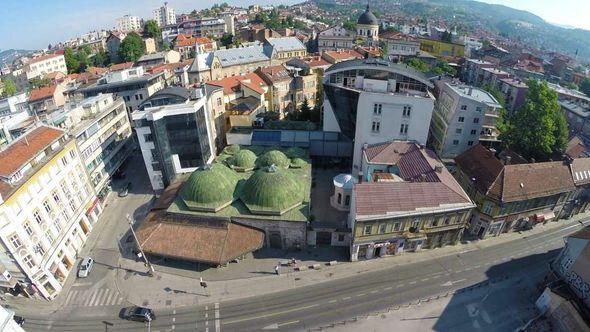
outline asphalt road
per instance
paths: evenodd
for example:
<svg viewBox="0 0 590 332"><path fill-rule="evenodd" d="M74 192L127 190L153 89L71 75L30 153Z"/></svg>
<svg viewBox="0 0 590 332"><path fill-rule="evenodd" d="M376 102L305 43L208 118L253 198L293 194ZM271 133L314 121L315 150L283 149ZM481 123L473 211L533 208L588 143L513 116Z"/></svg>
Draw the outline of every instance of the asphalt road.
<svg viewBox="0 0 590 332"><path fill-rule="evenodd" d="M363 272L353 277L337 279L312 286L297 288L268 295L212 304L178 308L156 312L157 318L151 326L151 331L257 331L265 329L292 330L301 330L325 325L352 317L380 310L393 305L401 305L419 299L470 286L486 280L517 278L528 271L541 269L556 256L563 245L563 237L580 229L581 225L576 224L559 229L552 229L529 238L521 239L480 250L469 251L428 261L396 266L386 270ZM147 326L142 323L124 321L118 318L118 314L124 303L88 308L83 307L55 312L51 317L28 315L25 327L28 331L147 331Z"/></svg>

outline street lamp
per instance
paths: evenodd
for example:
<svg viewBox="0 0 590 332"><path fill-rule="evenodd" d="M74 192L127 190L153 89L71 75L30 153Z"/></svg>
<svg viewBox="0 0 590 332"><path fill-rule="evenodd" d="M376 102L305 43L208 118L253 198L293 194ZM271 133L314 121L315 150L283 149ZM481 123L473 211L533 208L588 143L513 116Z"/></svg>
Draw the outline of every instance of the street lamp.
<svg viewBox="0 0 590 332"><path fill-rule="evenodd" d="M135 233L133 227L134 221L132 217L128 214L126 215L127 219L130 225L130 229L133 236L140 252L144 261L145 265L149 268L148 273L149 276L154 276L155 270L154 268L147 258Z"/></svg>

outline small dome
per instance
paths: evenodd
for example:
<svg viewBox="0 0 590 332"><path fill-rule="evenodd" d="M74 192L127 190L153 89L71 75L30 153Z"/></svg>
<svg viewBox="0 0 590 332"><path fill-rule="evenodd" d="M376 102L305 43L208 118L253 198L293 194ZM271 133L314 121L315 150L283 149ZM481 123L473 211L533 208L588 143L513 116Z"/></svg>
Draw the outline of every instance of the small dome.
<svg viewBox="0 0 590 332"><path fill-rule="evenodd" d="M255 165L257 157L256 157L255 153L249 150L241 150L232 157L228 159L228 163L233 167L239 168L244 170L253 169Z"/></svg>
<svg viewBox="0 0 590 332"><path fill-rule="evenodd" d="M290 160L285 154L280 151L276 150L272 150L265 153L257 159L257 166L261 168L266 167L273 165L283 168L288 168L290 164Z"/></svg>
<svg viewBox="0 0 590 332"><path fill-rule="evenodd" d="M240 152L240 146L238 145L230 145L226 147L225 147L223 151L224 153L232 155L236 154L239 150Z"/></svg>
<svg viewBox="0 0 590 332"><path fill-rule="evenodd" d="M301 148L297 147L291 147L287 149L285 153L289 158L303 158L307 156L307 154L305 150Z"/></svg>
<svg viewBox="0 0 590 332"><path fill-rule="evenodd" d="M252 145L254 146L248 146L243 148L253 152L256 156L263 154L266 150L264 147L260 146Z"/></svg>
<svg viewBox="0 0 590 332"><path fill-rule="evenodd" d="M360 15L360 16L357 22L357 24L366 25L379 25L378 19L376 17L370 10L369 6L368 4L364 13Z"/></svg>
<svg viewBox="0 0 590 332"><path fill-rule="evenodd" d="M289 171L272 166L267 168L256 171L246 182L242 191L240 198L252 213L265 214L280 215L301 204L304 198L304 192L303 187Z"/></svg>
<svg viewBox="0 0 590 332"><path fill-rule="evenodd" d="M210 166L206 166L193 172L180 191L180 197L190 210L216 211L230 204L234 199L234 194L238 180L237 175L227 167L221 164L217 163Z"/></svg>
<svg viewBox="0 0 590 332"><path fill-rule="evenodd" d="M348 189L352 189L354 184L354 178L349 174L339 174L333 178L334 186L342 188L348 190Z"/></svg>

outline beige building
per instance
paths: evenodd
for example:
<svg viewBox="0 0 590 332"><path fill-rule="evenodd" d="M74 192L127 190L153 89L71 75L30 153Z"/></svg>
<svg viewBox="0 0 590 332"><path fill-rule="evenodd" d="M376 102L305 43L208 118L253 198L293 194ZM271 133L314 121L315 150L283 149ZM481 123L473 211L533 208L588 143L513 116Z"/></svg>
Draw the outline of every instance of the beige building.
<svg viewBox="0 0 590 332"><path fill-rule="evenodd" d="M24 68L24 74L26 75L26 79L28 80L39 77L42 77L49 73L54 72L61 72L67 75L67 69L64 56L60 54L48 54L46 55L40 56L32 59Z"/></svg>
<svg viewBox="0 0 590 332"><path fill-rule="evenodd" d="M74 140L63 131L53 127L41 126L32 130L0 152L0 235L1 249L0 262L9 276L3 275L4 281L30 295L36 294L45 299L54 299L61 290L68 274L75 268L77 255L83 246L102 209L95 195Z"/></svg>
<svg viewBox="0 0 590 332"><path fill-rule="evenodd" d="M151 54L156 52L156 44L154 39L152 38L146 38L144 39L145 51L146 54Z"/></svg>
<svg viewBox="0 0 590 332"><path fill-rule="evenodd" d="M124 32L138 31L142 28L141 24L142 22L141 18L137 16L128 15L124 15L123 17L117 19L116 23L117 25L117 30Z"/></svg>
<svg viewBox="0 0 590 332"><path fill-rule="evenodd" d="M47 112L50 112L64 105L66 101L64 94L64 87L59 84L36 89L31 91L29 97L29 104L30 110L39 116Z"/></svg>

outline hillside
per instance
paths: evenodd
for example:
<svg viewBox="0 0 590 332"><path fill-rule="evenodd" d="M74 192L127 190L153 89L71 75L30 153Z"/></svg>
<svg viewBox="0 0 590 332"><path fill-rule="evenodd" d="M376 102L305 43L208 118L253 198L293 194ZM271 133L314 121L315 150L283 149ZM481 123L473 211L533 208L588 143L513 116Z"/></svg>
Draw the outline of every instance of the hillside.
<svg viewBox="0 0 590 332"><path fill-rule="evenodd" d="M10 49L8 50L0 50L0 66L11 63L16 59L24 55L26 55L31 53L34 51L26 50L20 50Z"/></svg>

